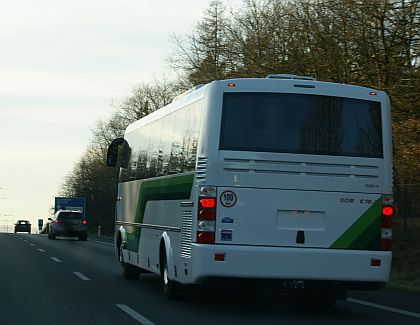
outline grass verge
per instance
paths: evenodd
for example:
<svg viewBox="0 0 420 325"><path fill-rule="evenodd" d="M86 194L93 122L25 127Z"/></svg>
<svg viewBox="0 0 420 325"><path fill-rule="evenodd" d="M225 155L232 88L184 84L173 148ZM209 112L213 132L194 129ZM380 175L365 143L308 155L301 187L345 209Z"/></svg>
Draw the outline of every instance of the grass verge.
<svg viewBox="0 0 420 325"><path fill-rule="evenodd" d="M388 287L401 290L416 292L420 293L420 218L407 219L407 225L405 228L403 219L397 219L393 227L393 257L391 275L391 279L388 285Z"/></svg>

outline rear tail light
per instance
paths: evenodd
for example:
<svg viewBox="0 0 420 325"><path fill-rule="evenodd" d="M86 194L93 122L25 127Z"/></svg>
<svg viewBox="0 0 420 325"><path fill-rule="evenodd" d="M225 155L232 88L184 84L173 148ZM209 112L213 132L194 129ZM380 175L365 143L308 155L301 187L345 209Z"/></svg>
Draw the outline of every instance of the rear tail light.
<svg viewBox="0 0 420 325"><path fill-rule="evenodd" d="M392 239L381 239L381 250L385 251L389 251L392 250Z"/></svg>
<svg viewBox="0 0 420 325"><path fill-rule="evenodd" d="M381 250L388 251L392 249L392 226L393 220L392 220L394 213L393 204L393 200L392 196L384 196L382 208L381 219Z"/></svg>
<svg viewBox="0 0 420 325"><path fill-rule="evenodd" d="M216 205L216 201L215 198L200 198L199 201L199 208L204 209L214 209Z"/></svg>
<svg viewBox="0 0 420 325"><path fill-rule="evenodd" d="M198 220L215 220L215 209L199 209L198 214Z"/></svg>
<svg viewBox="0 0 420 325"><path fill-rule="evenodd" d="M215 241L215 231L216 209L216 189L213 187L204 187L200 189L200 194L197 215L197 225L196 242L203 244L213 244Z"/></svg>
<svg viewBox="0 0 420 325"><path fill-rule="evenodd" d="M81 222L84 226L85 224L86 226L87 222L86 220L82 220Z"/></svg>
<svg viewBox="0 0 420 325"><path fill-rule="evenodd" d="M206 244L210 244L214 243L215 239L215 233L213 232L207 232L197 231L197 243Z"/></svg>
<svg viewBox="0 0 420 325"><path fill-rule="evenodd" d="M58 221L60 220L56 219L52 221L54 222L52 223L58 224L60 222Z"/></svg>

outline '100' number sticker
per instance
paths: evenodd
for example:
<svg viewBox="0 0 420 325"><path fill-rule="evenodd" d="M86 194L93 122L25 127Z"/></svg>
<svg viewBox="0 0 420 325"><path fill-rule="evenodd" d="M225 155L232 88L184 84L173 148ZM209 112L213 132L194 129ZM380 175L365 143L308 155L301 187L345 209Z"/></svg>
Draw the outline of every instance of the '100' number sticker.
<svg viewBox="0 0 420 325"><path fill-rule="evenodd" d="M231 191L225 191L221 194L220 199L220 201L223 206L226 207L232 207L236 204L237 198L235 193Z"/></svg>

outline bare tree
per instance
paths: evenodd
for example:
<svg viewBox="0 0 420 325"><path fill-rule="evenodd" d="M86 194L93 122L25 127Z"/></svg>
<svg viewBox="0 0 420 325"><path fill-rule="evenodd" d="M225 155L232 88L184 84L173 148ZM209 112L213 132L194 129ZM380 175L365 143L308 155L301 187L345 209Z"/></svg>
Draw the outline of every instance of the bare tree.
<svg viewBox="0 0 420 325"><path fill-rule="evenodd" d="M106 148L112 139L122 135L128 124L169 103L175 95L194 84L232 77L262 77L271 73L294 73L312 76L322 80L357 84L387 91L392 99L396 182L403 183L409 180L420 183L418 160L420 153L420 0L348 0L344 1L328 0L246 0L241 7L227 11L221 0L213 0L201 20L189 34L173 36L174 52L169 60L179 77L178 81L172 82L165 80L149 84L140 84L124 99L116 105L114 113L109 120L99 122L93 130L92 143L65 182L63 192L68 194L95 198L88 205L95 217L100 205L115 205L111 198L115 193L117 181L115 170L103 169ZM97 201L100 196L107 197L102 201Z"/></svg>
<svg viewBox="0 0 420 325"><path fill-rule="evenodd" d="M170 103L175 95L180 91L177 83L165 80L152 84L142 84L133 88L132 93L119 104L110 119L106 121L100 121L92 131L93 137L89 146L71 172L65 178L60 195L66 196L85 197L87 214L90 220L90 227L102 226L102 231L106 233L112 233L115 201L118 181L118 168L108 168L105 163L105 159L108 146L114 138L123 136L125 129L129 124Z"/></svg>
<svg viewBox="0 0 420 325"><path fill-rule="evenodd" d="M198 23L193 33L182 37L176 35L171 38L175 48L175 52L169 60L172 67L178 74L184 83L193 85L203 83L207 83L213 80L222 79L226 76L227 62L225 55L227 46L226 29L228 21L225 15L225 8L220 0L212 0L201 22Z"/></svg>

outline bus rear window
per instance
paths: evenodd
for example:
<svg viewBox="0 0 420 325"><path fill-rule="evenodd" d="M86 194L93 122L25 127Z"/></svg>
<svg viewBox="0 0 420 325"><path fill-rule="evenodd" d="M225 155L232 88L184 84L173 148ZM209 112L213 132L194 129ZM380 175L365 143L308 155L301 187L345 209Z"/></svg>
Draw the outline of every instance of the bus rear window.
<svg viewBox="0 0 420 325"><path fill-rule="evenodd" d="M380 103L376 102L348 98L314 95L266 93L226 93L224 95L220 149L225 150L267 152L363 157L378 158L383 157L382 142L381 114Z"/></svg>

